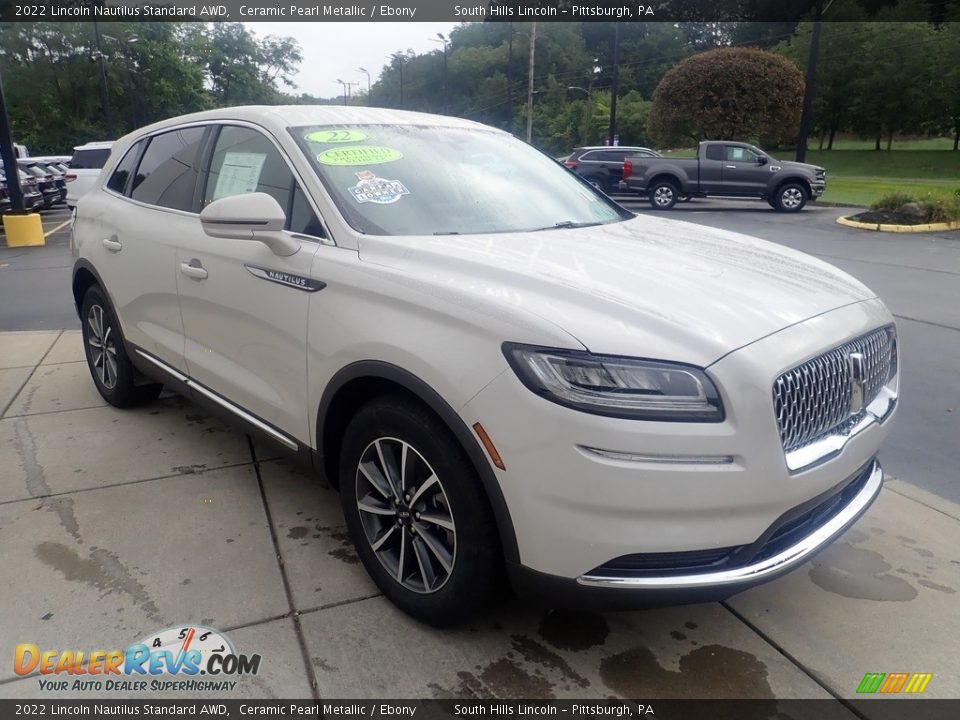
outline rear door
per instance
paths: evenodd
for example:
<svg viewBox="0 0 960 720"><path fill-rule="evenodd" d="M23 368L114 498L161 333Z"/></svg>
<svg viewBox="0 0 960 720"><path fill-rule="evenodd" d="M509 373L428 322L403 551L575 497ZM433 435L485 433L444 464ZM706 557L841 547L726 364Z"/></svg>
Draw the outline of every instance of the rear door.
<svg viewBox="0 0 960 720"><path fill-rule="evenodd" d="M261 129L245 124L217 125L206 155L198 198L198 208L224 197L252 192L271 194L286 211L288 232L302 243L299 251L285 258L275 254L262 242L213 238L203 232L198 219L192 230L178 237L177 280L186 341L185 352L188 374L199 383L270 425L303 442L309 443L306 368L307 313L311 294L322 290L323 283L311 280L312 259L324 242L325 230L279 145Z"/></svg>
<svg viewBox="0 0 960 720"><path fill-rule="evenodd" d="M109 177L102 193L97 193L89 199L107 204L103 209L85 202L82 217L99 223L96 265L119 314L125 339L183 373L185 369L183 354L184 339L175 276L176 240L199 223L193 205L199 171L199 160L206 129L200 125L161 132L134 144L125 154Z"/></svg>
<svg viewBox="0 0 960 720"><path fill-rule="evenodd" d="M705 151L699 159L699 186L701 191L713 194L718 194L724 192L723 177L724 155L724 148L722 144L713 143L706 145Z"/></svg>

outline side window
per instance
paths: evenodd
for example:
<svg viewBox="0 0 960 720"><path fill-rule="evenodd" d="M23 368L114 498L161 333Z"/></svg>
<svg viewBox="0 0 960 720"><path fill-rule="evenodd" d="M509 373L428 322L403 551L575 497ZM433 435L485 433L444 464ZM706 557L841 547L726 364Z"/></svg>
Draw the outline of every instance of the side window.
<svg viewBox="0 0 960 720"><path fill-rule="evenodd" d="M160 134L151 138L134 177L131 194L133 199L149 204L191 212L198 174L198 155L204 132L203 127L191 127Z"/></svg>
<svg viewBox="0 0 960 720"><path fill-rule="evenodd" d="M143 140L133 145L127 152L121 161L116 167L107 183L107 188L120 194L124 194L129 179L133 172L135 164L143 145Z"/></svg>
<svg viewBox="0 0 960 720"><path fill-rule="evenodd" d="M723 146L719 145L708 145L706 149L706 158L709 160L722 161L724 156Z"/></svg>
<svg viewBox="0 0 960 720"><path fill-rule="evenodd" d="M315 214L299 184L294 182L287 227L292 232L318 237L325 237L323 226Z"/></svg>
<svg viewBox="0 0 960 720"><path fill-rule="evenodd" d="M72 169L101 169L108 159L110 152L110 148L96 148L98 149L76 150L69 164Z"/></svg>
<svg viewBox="0 0 960 720"><path fill-rule="evenodd" d="M245 127L223 126L220 131L212 156L204 194L203 206L225 197L254 192L262 192L273 196L287 215L286 229L295 232L324 238L322 226L316 217L283 157L272 142L259 132Z"/></svg>
<svg viewBox="0 0 960 720"><path fill-rule="evenodd" d="M758 157L751 151L745 148L734 146L726 146L726 160L730 162L740 162L755 163Z"/></svg>

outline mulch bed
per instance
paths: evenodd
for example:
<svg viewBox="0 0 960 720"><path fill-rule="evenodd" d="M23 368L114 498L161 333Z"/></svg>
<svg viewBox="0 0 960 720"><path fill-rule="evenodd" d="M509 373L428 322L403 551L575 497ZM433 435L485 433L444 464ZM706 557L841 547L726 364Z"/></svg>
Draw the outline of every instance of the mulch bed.
<svg viewBox="0 0 960 720"><path fill-rule="evenodd" d="M867 211L850 217L851 220L865 223L878 224L909 225L920 225L929 223L929 221L915 216L898 213L895 211Z"/></svg>

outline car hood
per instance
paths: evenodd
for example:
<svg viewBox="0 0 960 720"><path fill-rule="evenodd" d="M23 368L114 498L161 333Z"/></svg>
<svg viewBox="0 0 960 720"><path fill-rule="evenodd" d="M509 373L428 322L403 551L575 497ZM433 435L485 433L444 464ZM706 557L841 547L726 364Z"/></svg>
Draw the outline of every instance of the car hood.
<svg viewBox="0 0 960 720"><path fill-rule="evenodd" d="M786 161L776 160L775 164L779 165L784 169L789 169L802 170L811 173L817 171L824 171L823 167L807 163L792 161Z"/></svg>
<svg viewBox="0 0 960 720"><path fill-rule="evenodd" d="M705 366L732 351L786 327L831 310L875 297L868 288L833 266L799 252L744 235L654 216L641 216L628 221L589 228L484 235L421 237L362 237L359 247L361 260L401 270L426 284L471 295L497 311L497 305L530 312L559 326L592 352L677 360ZM503 338L523 343L525 338Z"/></svg>

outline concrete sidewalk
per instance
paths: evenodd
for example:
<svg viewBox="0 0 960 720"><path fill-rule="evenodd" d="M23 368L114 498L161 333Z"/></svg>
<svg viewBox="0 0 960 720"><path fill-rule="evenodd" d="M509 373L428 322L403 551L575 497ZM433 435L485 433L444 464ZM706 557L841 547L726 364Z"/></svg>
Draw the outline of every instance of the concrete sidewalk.
<svg viewBox="0 0 960 720"><path fill-rule="evenodd" d="M623 614L589 615L548 612L505 599L468 627L443 632L414 623L379 596L351 549L335 491L290 465L264 454L256 443L172 395L137 410L123 411L106 406L91 384L78 332L0 333L0 654L0 697L27 698L41 696L36 677L17 678L9 661L18 642L57 650L123 648L162 628L197 622L226 631L240 651L264 656L259 675L242 679L225 697L344 698L418 697L587 698L851 698L865 672L933 672L925 697L960 697L960 666L955 657L960 631L960 507L893 479L867 516L816 561L775 582L720 603ZM113 699L143 696L111 692ZM74 698L97 694L60 693Z"/></svg>

